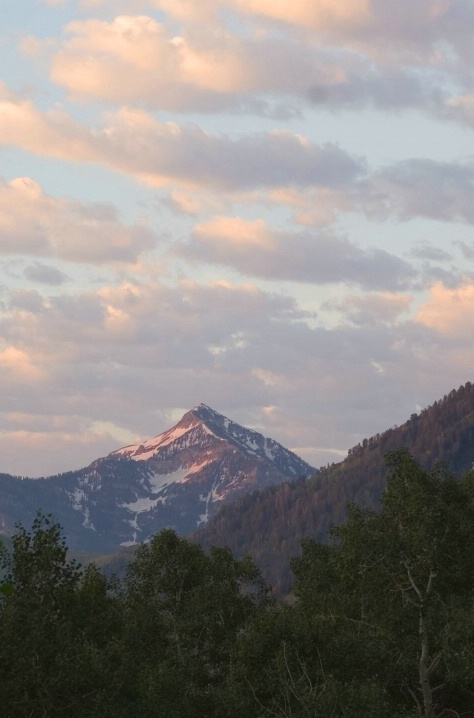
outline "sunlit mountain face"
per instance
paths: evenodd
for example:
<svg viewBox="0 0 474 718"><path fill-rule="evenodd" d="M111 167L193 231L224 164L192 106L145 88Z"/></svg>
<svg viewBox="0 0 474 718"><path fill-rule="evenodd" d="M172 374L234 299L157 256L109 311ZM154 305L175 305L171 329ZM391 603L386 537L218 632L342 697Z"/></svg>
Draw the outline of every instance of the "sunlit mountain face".
<svg viewBox="0 0 474 718"><path fill-rule="evenodd" d="M41 479L20 479L6 475L0 476L1 518L2 530L7 533L13 531L15 522L20 521L28 526L37 509L53 514L62 524L70 548L92 551L113 551L122 546L131 546L147 539L162 528L171 527L181 534L189 533L206 524L223 504L253 490L314 474L316 470L280 444L234 422L201 403L190 411L171 429L141 443L120 448L83 469Z"/></svg>

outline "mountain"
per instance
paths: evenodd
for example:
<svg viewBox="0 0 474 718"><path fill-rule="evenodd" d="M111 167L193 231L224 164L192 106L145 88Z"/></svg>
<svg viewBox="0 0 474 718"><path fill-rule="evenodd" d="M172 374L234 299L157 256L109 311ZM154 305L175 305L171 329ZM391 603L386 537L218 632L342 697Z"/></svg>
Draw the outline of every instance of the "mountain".
<svg viewBox="0 0 474 718"><path fill-rule="evenodd" d="M212 545L228 545L238 557L249 553L261 569L267 581L281 594L289 593L292 579L288 559L299 554L302 539L308 537L325 541L331 526L344 523L348 502L354 502L366 508L377 509L387 478L386 453L402 447L408 448L419 463L428 470L441 461L457 476L474 467L474 385L468 382L417 414L413 414L404 424L367 439L351 449L344 461L321 469L313 478L271 487L250 496L243 496L231 505L226 506L201 530L194 535L194 539L206 548Z"/></svg>
<svg viewBox="0 0 474 718"><path fill-rule="evenodd" d="M0 532L12 533L17 520L29 527L37 509L53 514L63 526L68 546L75 550L99 552L115 551L121 546L130 546L147 539L162 528L172 527L180 534L189 533L206 524L222 505L254 490L315 474L315 469L278 443L232 421L204 404L200 404L184 415L179 423L169 430L139 444L123 447L79 470L39 479L20 478L0 473Z"/></svg>

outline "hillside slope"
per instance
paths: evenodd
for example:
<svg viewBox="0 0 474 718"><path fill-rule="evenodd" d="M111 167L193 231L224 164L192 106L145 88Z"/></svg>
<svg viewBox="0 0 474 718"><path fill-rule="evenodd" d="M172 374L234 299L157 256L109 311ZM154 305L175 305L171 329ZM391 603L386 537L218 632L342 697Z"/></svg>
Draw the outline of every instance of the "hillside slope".
<svg viewBox="0 0 474 718"><path fill-rule="evenodd" d="M340 524L345 520L347 502L355 502L365 507L376 508L386 481L385 453L405 446L424 467L429 468L443 461L454 474L461 474L472 467L474 460L474 385L467 383L408 420L401 427L395 427L364 441L350 450L345 461L321 469L314 478L281 485L243 497L231 505L226 506L193 538L206 548L212 545L228 545L237 556L250 554L262 570L265 577L279 593L287 593L291 585L289 559L299 553L301 541L306 536L325 541L331 524Z"/></svg>

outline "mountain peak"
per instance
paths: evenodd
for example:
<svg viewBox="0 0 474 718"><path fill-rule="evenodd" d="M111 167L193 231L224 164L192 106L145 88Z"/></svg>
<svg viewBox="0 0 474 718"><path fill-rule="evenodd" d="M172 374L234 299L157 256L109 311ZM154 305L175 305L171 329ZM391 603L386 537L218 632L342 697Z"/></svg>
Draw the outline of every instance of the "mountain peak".
<svg viewBox="0 0 474 718"><path fill-rule="evenodd" d="M214 414L218 413L209 406L202 402L201 402L192 409L192 411L197 411L195 412L202 411L208 411Z"/></svg>
<svg viewBox="0 0 474 718"><path fill-rule="evenodd" d="M54 508L70 532L89 545L105 548L131 545L148 538L166 525L186 534L207 523L222 505L256 489L313 474L315 470L293 453L274 441L225 417L204 403L200 403L188 412L171 428L150 439L117 450L83 469L42 482L40 486L54 497L60 496L62 503L59 512L57 498ZM40 504L47 507L53 499L45 499Z"/></svg>
<svg viewBox="0 0 474 718"><path fill-rule="evenodd" d="M164 447L170 448L176 444L194 444L202 442L202 432L208 436L212 435L218 440L235 440L235 435L251 431L236 424L204 403L200 403L184 414L178 423L170 429L140 443L126 446L112 452L109 456L128 458L138 461L150 460L155 455L161 452Z"/></svg>
<svg viewBox="0 0 474 718"><path fill-rule="evenodd" d="M252 431L249 429L245 429L214 409L203 403L197 405L183 417L182 421L189 416L193 417L204 424L210 429L220 435L222 435L222 431L227 437L229 426L238 427L246 431Z"/></svg>
<svg viewBox="0 0 474 718"><path fill-rule="evenodd" d="M194 416L203 421L206 421L218 419L224 419L225 417L204 403L201 403L197 405L183 416L183 419L190 414Z"/></svg>
<svg viewBox="0 0 474 718"><path fill-rule="evenodd" d="M196 424L196 420L200 424L204 426L219 438L227 439L235 439L235 435L244 432L248 432L252 433L252 429L247 429L232 421L224 415L220 413L204 403L200 403L183 415L183 416L173 430L186 427L190 428Z"/></svg>

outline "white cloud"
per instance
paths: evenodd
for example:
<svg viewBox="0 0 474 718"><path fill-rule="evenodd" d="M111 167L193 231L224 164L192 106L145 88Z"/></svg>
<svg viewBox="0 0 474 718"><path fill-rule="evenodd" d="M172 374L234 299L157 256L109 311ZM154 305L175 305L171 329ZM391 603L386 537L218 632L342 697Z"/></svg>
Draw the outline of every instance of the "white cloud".
<svg viewBox="0 0 474 718"><path fill-rule="evenodd" d="M387 58L397 54L399 59L404 57L434 63L453 53L463 58L469 54L469 38L474 22L474 10L470 0L419 0L415 4L409 0L355 0L349 3L335 3L331 0L315 0L310 3L300 0L289 3L284 0L229 0L224 4L232 4L250 15L256 13L266 17L304 27L329 42L341 44L359 49L375 57Z"/></svg>
<svg viewBox="0 0 474 718"><path fill-rule="evenodd" d="M191 241L179 249L186 258L235 268L243 274L269 279L278 279L319 284L328 284L340 282L348 282L375 289L401 289L412 285L416 273L409 264L383 250L377 249L363 250L342 237L323 232L288 232L272 230L261 220L250 222L236 217L218 217L195 227Z"/></svg>
<svg viewBox="0 0 474 718"><path fill-rule="evenodd" d="M178 31L167 15L161 22L151 15L141 14L115 15L112 20L98 19L75 20L66 27L66 37L59 42L29 37L23 41L24 52L44 52L51 57L51 80L66 88L71 97L181 112L214 112L240 110L261 114L298 112L303 97L316 105L335 110L371 107L390 111L414 107L438 116L472 124L471 37L474 26L474 13L466 0L418 0L417 4L406 0L359 0L343 5L322 0L309 3L303 0L292 3L261 0L231 0L227 2L159 2L158 9L182 23ZM237 32L231 22L227 28L218 8L224 7L243 13L247 20L244 31ZM262 19L284 21L304 28L311 33L290 31L275 33L272 25L262 25ZM136 13L154 3L130 3Z"/></svg>
<svg viewBox="0 0 474 718"><path fill-rule="evenodd" d="M306 447L313 462L398 422L471 377L474 346L470 320L472 301L472 208L473 44L474 14L472 0L304 0L87 0L46 4L25 0L29 37L13 12L7 20L3 49L12 56L4 68L0 88L0 144L7 180L0 182L0 248L5 281L0 288L0 365L2 469L34 474L78 466L108 452L127 434L144 437L165 429L188 408L201 401L293 447ZM163 237L166 244L167 277L153 252ZM147 222L126 221L123 217L147 216ZM86 201L96 194L107 203Z"/></svg>
<svg viewBox="0 0 474 718"><path fill-rule="evenodd" d="M113 21L89 20L72 22L66 29L71 38L64 41L52 57L51 79L64 87L73 96L99 99L120 104L139 103L148 107L182 111L196 110L211 111L238 106L243 98L257 93L301 95L307 90L309 83L333 81L340 73L311 46L295 40L261 36L244 38L218 28L200 26L198 31L192 28L184 35L173 35L167 26L148 16L116 16ZM265 104L258 104L248 98L243 103L251 110L264 110Z"/></svg>
<svg viewBox="0 0 474 718"><path fill-rule="evenodd" d="M419 323L432 329L444 336L455 340L461 344L465 343L470 346L474 340L474 326L472 320L474 301L474 284L469 284L453 289L448 288L438 283L432 289L429 299L419 309L417 319Z"/></svg>
<svg viewBox="0 0 474 718"><path fill-rule="evenodd" d="M152 249L157 241L157 236L146 227L125 224L120 221L116 211L112 206L96 204L89 205L64 199L58 199L47 195L36 181L27 177L20 177L8 182L0 180L0 255L27 255L59 258L70 261L95 264L129 262L136 260L140 253ZM37 280L40 276L36 270L36 277L29 277ZM55 274L54 284L60 276ZM43 282L46 276L43 269Z"/></svg>
<svg viewBox="0 0 474 718"><path fill-rule="evenodd" d="M0 102L0 145L12 145L41 156L48 156L79 162L94 162L131 175L154 186L175 182L190 186L200 186L228 192L270 187L340 186L351 181L365 170L364 163L333 144L317 145L287 130L277 130L245 136L234 139L206 132L194 125L181 126L174 122L160 123L143 111L124 109L109 117L109 124L101 130L90 130L73 120L63 112L53 111L41 113L31 102L19 99L12 100L10 93L5 92L4 100Z"/></svg>
<svg viewBox="0 0 474 718"><path fill-rule="evenodd" d="M324 448L341 449L408 417L416 403L423 406L466 379L474 339L459 320L456 331L445 331L455 314L455 305L462 297L463 317L467 322L472 296L435 291L414 322L408 318L409 298L384 292L368 298L347 298L346 307L350 321L329 329L311 328L295 301L288 296L268 294L250 285L235 286L221 282L207 286L186 282L177 287L127 283L117 287L104 287L96 292L45 299L33 291L15 294L1 323L0 381L7 434L18 454L6 453L2 469L35 475L35 465L65 469L84 464L111 450L111 434L93 429L114 417L115 424L144 438L170 427L173 407L190 407L202 400L247 425L252 425L289 446L323 447L318 455L325 457ZM435 319L447 297L451 310L445 320ZM25 414L21 429L12 422L11 414ZM54 438L58 442L51 462L47 456ZM78 425L76 447L70 426ZM20 455L19 446L30 447Z"/></svg>
<svg viewBox="0 0 474 718"><path fill-rule="evenodd" d="M349 2L336 3L331 0L294 0L290 3L285 0L203 0L199 3L188 0L129 0L128 7L134 10L155 8L184 23L204 22L217 24L222 19L221 10L230 10L252 21L261 29L263 22L278 23L287 31L293 29L304 30L317 36L320 43L351 47L375 57L385 58L394 56L432 63L450 60L453 55L464 60L472 54L471 34L474 21L474 11L470 0L418 0L415 4L409 0L353 0ZM107 4L111 0L88 0L91 5ZM121 3L120 7L126 7L128 3Z"/></svg>
<svg viewBox="0 0 474 718"><path fill-rule="evenodd" d="M3 467L9 468L11 473L35 478L46 475L51 475L87 465L89 457L97 457L105 455L117 448L116 439L105 431L94 430L83 419L78 421L74 431L67 431L56 426L57 422L54 417L51 422L45 422L42 430L35 428L27 429L23 428L36 416L22 415L20 424L22 428L10 429L4 428L0 433L0 449ZM33 456L28 463L20 461L19 457L24 456L26 451ZM42 471L42 467L47 467L47 471ZM3 424L6 428L5 415Z"/></svg>

